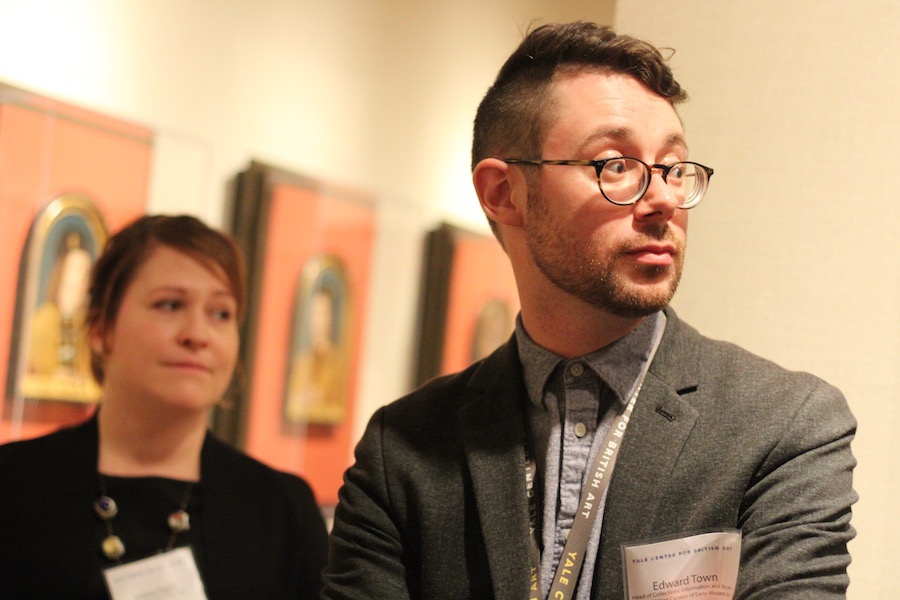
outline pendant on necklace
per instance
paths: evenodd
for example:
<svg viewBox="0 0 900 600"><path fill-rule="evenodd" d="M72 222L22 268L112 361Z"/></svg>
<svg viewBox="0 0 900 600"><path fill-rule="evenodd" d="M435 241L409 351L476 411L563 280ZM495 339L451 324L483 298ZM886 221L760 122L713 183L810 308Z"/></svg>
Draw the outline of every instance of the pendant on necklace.
<svg viewBox="0 0 900 600"><path fill-rule="evenodd" d="M119 536L113 534L110 521L118 514L118 508L116 502L111 498L104 494L95 501L93 506L96 514L106 523L108 535L102 542L102 552L109 560L118 561L125 553L125 548L124 544Z"/></svg>
<svg viewBox="0 0 900 600"><path fill-rule="evenodd" d="M125 553L125 546L121 538L113 533L112 521L118 513L117 503L110 497L106 495L106 488L105 481L101 475L100 481L101 495L93 504L94 512L105 524L107 535L103 540L101 546L103 555L110 560L119 561ZM190 519L187 509L194 484L188 484L180 508L169 514L167 521L168 526L172 533L164 550L167 551L173 548L178 535L190 530Z"/></svg>
<svg viewBox="0 0 900 600"><path fill-rule="evenodd" d="M123 542L117 535L111 534L104 539L102 543L102 550L104 555L109 559L115 561L119 560L125 553L125 547Z"/></svg>
<svg viewBox="0 0 900 600"><path fill-rule="evenodd" d="M190 521L189 514L182 508L171 513L168 518L168 525L171 530L176 533L182 533L190 530Z"/></svg>
<svg viewBox="0 0 900 600"><path fill-rule="evenodd" d="M98 498L94 503L94 508L95 512L102 520L107 521L113 518L117 515L118 509L116 502L111 498L105 495Z"/></svg>

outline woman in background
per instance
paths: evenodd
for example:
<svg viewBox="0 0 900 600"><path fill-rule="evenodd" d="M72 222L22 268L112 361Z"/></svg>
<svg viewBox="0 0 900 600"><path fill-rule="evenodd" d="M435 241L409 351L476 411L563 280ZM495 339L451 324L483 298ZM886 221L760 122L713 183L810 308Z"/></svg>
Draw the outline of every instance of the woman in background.
<svg viewBox="0 0 900 600"><path fill-rule="evenodd" d="M210 411L221 400L231 380L238 357L238 325L243 315L245 281L241 258L233 241L190 216L145 216L130 224L110 239L92 272L87 321L93 372L103 390L102 406L88 422L38 439L0 445L0 594L4 598L162 598L192 590L204 595L177 596L188 598L317 598L327 551L327 532L310 488L301 478L274 470L218 441L208 430Z"/></svg>

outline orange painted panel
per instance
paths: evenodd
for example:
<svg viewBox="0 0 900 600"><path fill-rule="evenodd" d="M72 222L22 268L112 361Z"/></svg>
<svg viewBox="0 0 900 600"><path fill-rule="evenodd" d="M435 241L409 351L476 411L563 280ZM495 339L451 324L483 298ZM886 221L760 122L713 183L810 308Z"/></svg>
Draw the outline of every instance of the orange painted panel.
<svg viewBox="0 0 900 600"><path fill-rule="evenodd" d="M34 220L44 206L62 193L77 192L87 195L100 208L110 232L146 211L152 152L152 133L149 129L20 90L0 85L0 241L0 318L0 384L4 393L3 410L0 419L0 442L43 435L63 425L82 420L91 409L57 402L28 402L23 411L13 411L8 382L17 288L21 285L19 270L29 231Z"/></svg>
<svg viewBox="0 0 900 600"><path fill-rule="evenodd" d="M271 190L258 321L249 408L247 414L245 450L251 455L277 468L299 474L309 481L321 505L335 504L343 473L350 461L352 446L351 434L365 324L375 227L374 212L369 204L325 191L293 184L276 184ZM285 401L291 353L291 341L298 285L304 268L312 259L324 255L335 257L344 265L351 304L348 346L349 360L346 407L340 419L332 423L290 421L285 418Z"/></svg>
<svg viewBox="0 0 900 600"><path fill-rule="evenodd" d="M513 273L507 256L495 238L472 233L457 235L453 250L441 372L445 374L460 371L507 339L512 332L515 316L519 309L519 302ZM485 336L486 345L479 353L477 349L476 334L479 329L479 318L492 302L503 302L509 312L504 316L497 315L495 329Z"/></svg>

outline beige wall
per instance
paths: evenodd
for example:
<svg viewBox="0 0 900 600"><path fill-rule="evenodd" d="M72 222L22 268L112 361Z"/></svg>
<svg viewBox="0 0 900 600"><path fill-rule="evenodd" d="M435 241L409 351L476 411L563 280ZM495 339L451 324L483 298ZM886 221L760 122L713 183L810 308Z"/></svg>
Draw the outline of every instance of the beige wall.
<svg viewBox="0 0 900 600"><path fill-rule="evenodd" d="M375 252L376 282L368 309L375 316L366 342L359 428L372 409L406 391L411 379L422 233L441 218L483 227L467 172L470 123L481 95L531 19L557 20L583 18L616 23L620 29L677 49L673 65L694 99L682 110L694 158L716 167L709 199L692 214L688 268L675 305L681 314L709 335L732 340L793 368L812 371L842 387L859 419L856 526L850 597L854 600L889 598L887 574L899 557L890 544L899 519L887 503L900 495L895 473L898 373L900 369L900 337L897 251L887 231L900 217L893 149L900 138L900 120L891 109L900 93L896 64L900 54L900 7L888 1L780 0L686 0L676 5L662 1L455 0L0 0L0 80L149 125L158 131L150 211L188 211L220 224L228 179L252 158L363 188L377 195L380 236Z"/></svg>
<svg viewBox="0 0 900 600"><path fill-rule="evenodd" d="M854 483L861 497L853 513L859 536L852 546L850 599L861 600L897 598L890 574L900 558L895 539L900 523L894 501L900 494L897 465L900 442L896 433L900 418L900 272L896 229L900 219L900 172L897 167L900 121L896 106L900 91L900 38L900 4L888 1L785 0L691 0L673 8L655 0L629 0L618 4L616 26L621 30L676 49L673 67L693 98L682 110L692 157L716 168L708 200L691 214L687 273L674 303L679 313L709 335L731 340L794 369L812 371L843 389L860 424L854 450L859 462Z"/></svg>
<svg viewBox="0 0 900 600"><path fill-rule="evenodd" d="M436 0L0 0L0 81L148 125L157 132L149 208L150 212L191 212L214 224L224 224L223 208L230 179L253 159L366 190L377 196L379 237L375 250L374 283L368 309L372 315L364 351L361 395L356 427L359 432L374 409L408 391L412 378L424 232L443 219L486 230L471 186L468 157L474 109L505 58L531 20L567 20L581 17L611 23L613 0Z"/></svg>

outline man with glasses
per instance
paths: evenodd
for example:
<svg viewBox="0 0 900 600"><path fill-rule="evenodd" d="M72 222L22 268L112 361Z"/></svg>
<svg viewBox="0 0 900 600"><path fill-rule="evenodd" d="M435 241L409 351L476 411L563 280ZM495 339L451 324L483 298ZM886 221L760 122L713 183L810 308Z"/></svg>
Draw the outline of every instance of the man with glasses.
<svg viewBox="0 0 900 600"><path fill-rule="evenodd" d="M514 270L522 306L514 336L490 356L458 374L436 380L378 411L372 418L345 477L333 530L331 562L325 572L325 598L564 598L618 600L629 598L844 598L848 582L853 457L849 447L856 425L841 392L809 374L791 373L734 346L702 337L668 308L683 267L688 214L704 197L714 170L689 159L683 128L674 107L687 98L659 52L648 44L587 22L535 28L508 60L477 110L473 147L473 181L483 209ZM683 552L712 557L710 563L680 562ZM707 535L731 536L727 544L703 542Z"/></svg>

